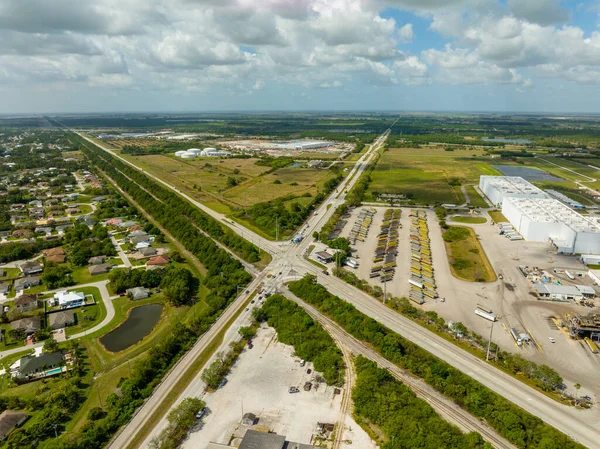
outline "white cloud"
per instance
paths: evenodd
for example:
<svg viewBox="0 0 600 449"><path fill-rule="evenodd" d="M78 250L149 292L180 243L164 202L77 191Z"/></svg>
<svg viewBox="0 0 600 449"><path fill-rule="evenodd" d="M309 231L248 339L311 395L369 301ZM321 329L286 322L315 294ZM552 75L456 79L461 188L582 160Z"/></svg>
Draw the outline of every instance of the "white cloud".
<svg viewBox="0 0 600 449"><path fill-rule="evenodd" d="M560 24L569 21L571 16L569 12L560 6L560 0L508 0L508 4L515 17L527 20L532 23L536 23L542 25Z"/></svg>
<svg viewBox="0 0 600 449"><path fill-rule="evenodd" d="M409 23L408 23L398 29L397 33L399 37L401 42L405 43L412 42L412 41L414 37L413 25Z"/></svg>

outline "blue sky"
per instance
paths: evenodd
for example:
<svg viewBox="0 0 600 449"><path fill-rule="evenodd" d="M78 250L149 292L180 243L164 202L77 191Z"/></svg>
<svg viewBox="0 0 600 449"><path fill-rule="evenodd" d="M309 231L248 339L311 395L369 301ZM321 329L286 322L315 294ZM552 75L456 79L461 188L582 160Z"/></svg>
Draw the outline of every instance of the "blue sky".
<svg viewBox="0 0 600 449"><path fill-rule="evenodd" d="M0 4L0 114L62 112L261 110L391 110L553 112L599 112L600 54L600 2L544 0L126 0L97 0L86 2L71 0L3 0Z"/></svg>

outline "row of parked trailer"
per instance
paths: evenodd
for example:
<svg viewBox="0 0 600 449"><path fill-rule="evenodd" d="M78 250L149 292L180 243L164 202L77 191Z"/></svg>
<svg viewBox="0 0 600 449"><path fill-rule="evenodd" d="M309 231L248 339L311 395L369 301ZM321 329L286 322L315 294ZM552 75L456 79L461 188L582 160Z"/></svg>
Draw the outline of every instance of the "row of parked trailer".
<svg viewBox="0 0 600 449"><path fill-rule="evenodd" d="M500 223L498 224L499 230L499 234L504 236L510 240L523 240L523 237L517 232L512 224L508 223Z"/></svg>
<svg viewBox="0 0 600 449"><path fill-rule="evenodd" d="M371 270L370 278L374 278L379 277L382 283L388 282L392 280L395 272L396 262L398 251L398 230L400 226L400 219L401 209L387 209L384 213L383 221L381 227L378 237L378 241L373 259L374 264Z"/></svg>
<svg viewBox="0 0 600 449"><path fill-rule="evenodd" d="M419 304L423 304L427 298L433 299L437 297L436 287L434 278L431 255L431 249L425 210L413 210L411 214L410 240L411 248L411 269L409 281L410 286L409 299Z"/></svg>
<svg viewBox="0 0 600 449"><path fill-rule="evenodd" d="M366 239L376 211L375 209L362 209L357 218L354 224L352 229L349 234L349 240L352 245L355 245L357 240L358 241L364 242Z"/></svg>

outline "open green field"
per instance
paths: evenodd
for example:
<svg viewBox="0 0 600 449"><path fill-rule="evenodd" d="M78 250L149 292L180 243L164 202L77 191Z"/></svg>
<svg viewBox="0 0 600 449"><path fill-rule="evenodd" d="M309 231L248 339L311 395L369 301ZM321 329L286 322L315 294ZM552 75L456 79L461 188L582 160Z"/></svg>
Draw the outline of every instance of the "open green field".
<svg viewBox="0 0 600 449"><path fill-rule="evenodd" d="M489 206L488 204L477 191L474 187L473 185L467 185L466 188L470 201L470 206L480 208L488 208Z"/></svg>
<svg viewBox="0 0 600 449"><path fill-rule="evenodd" d="M489 211L488 214L489 214L491 218L495 223L508 222L508 219L503 215L501 211L496 210L494 211Z"/></svg>
<svg viewBox="0 0 600 449"><path fill-rule="evenodd" d="M420 148L393 148L383 153L371 176L371 181L366 197L367 201L375 201L378 193L403 194L417 203L427 204L438 203L463 204L465 200L460 188L460 184L478 184L480 175L501 175L498 171L491 167L492 159L484 160L484 152L480 150L461 150L447 151L443 148L435 146L429 146Z"/></svg>
<svg viewBox="0 0 600 449"><path fill-rule="evenodd" d="M460 226L450 226L443 234L448 259L452 274L456 277L463 280L474 282L491 282L496 281L497 277L483 249L474 232L471 228Z"/></svg>
<svg viewBox="0 0 600 449"><path fill-rule="evenodd" d="M453 215L452 220L456 222L472 224L482 224L487 222L486 218L482 217L472 216L454 216Z"/></svg>
<svg viewBox="0 0 600 449"><path fill-rule="evenodd" d="M314 196L323 183L335 176L330 170L302 168L280 168L270 173L271 167L255 165L259 158L241 159L230 158L226 159L209 158L186 160L170 155L131 156L122 154L122 156L154 175L159 177L197 200L220 213L229 214L235 211L262 202L268 201L288 195L300 196L307 194ZM238 185L232 186L228 184L230 178L234 178Z"/></svg>

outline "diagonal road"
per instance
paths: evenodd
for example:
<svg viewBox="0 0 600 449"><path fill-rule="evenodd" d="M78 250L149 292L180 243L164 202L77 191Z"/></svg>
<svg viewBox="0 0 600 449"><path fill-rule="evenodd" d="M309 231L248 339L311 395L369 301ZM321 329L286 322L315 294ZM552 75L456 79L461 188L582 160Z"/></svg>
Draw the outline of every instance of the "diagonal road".
<svg viewBox="0 0 600 449"><path fill-rule="evenodd" d="M300 275L308 273L316 275L319 281L332 293L352 304L361 311L455 367L576 440L590 448L600 448L600 429L595 424L599 414L594 410L589 411L579 410L560 404L474 356L383 305L371 297L335 277L323 275L320 269L309 263L302 257L310 243L310 239L305 239L299 244L269 241L238 224L232 223L224 216L199 203L166 182L150 174L145 173L158 182L177 193L245 238L273 255L273 260L266 271L284 273L280 280L290 277L292 271ZM345 201L346 194L355 184L384 143L389 133L387 129L358 161L336 192L332 193L306 222L303 234L307 236L320 229L333 214L336 208ZM80 136L140 171L144 171L81 133ZM123 433L135 434L138 424L134 425L135 420L125 427ZM126 448L115 441L111 447L118 448ZM230 308L242 306L238 299ZM223 320L219 320L214 327L224 326ZM483 433L485 429L477 428Z"/></svg>

